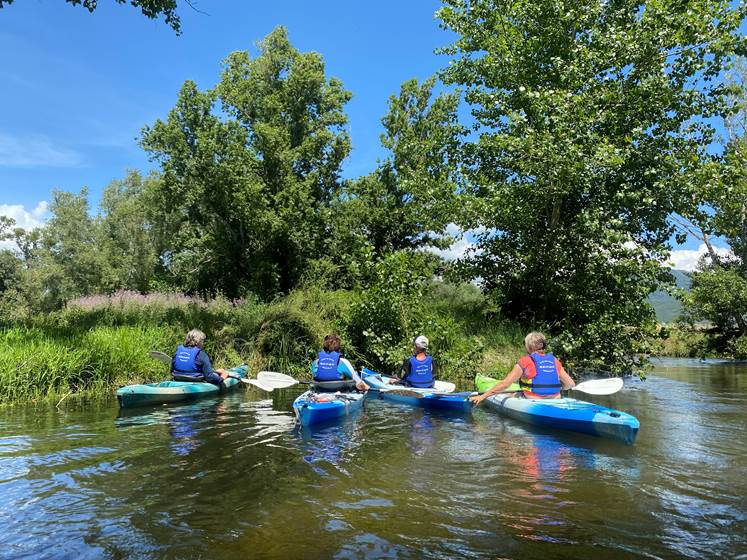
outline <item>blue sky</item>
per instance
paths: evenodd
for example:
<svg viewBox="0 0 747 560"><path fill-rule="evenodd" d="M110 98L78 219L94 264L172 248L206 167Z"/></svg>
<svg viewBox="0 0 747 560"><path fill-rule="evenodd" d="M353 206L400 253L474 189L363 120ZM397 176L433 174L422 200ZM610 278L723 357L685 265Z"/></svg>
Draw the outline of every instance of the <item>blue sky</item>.
<svg viewBox="0 0 747 560"><path fill-rule="evenodd" d="M151 165L135 140L143 126L166 114L174 104L178 90L186 79L194 80L202 90L213 86L218 80L221 62L231 51L248 49L256 54L256 42L281 23L288 28L291 40L299 50L321 52L327 64L328 75L339 77L354 96L347 108L354 149L345 166L345 175L356 176L371 170L381 152L379 146L380 122L389 96L397 92L402 82L413 77L425 79L446 63L446 58L434 54L434 49L449 43L449 35L439 28L433 14L440 4L437 0L398 1L382 0L373 4L324 0L313 3L291 0L271 2L243 1L198 2L197 7L210 15L199 14L180 1L183 35L177 36L164 22L148 20L134 8L105 0L94 14L59 0L20 1L0 10L0 184L0 204L20 204L31 210L54 189L75 190L88 185L94 204L105 184L124 175L127 168L147 169Z"/></svg>
<svg viewBox="0 0 747 560"><path fill-rule="evenodd" d="M153 167L135 141L142 127L166 116L176 99L177 92L186 79L194 80L202 90L212 87L218 80L221 62L231 51L248 49L256 54L255 43L280 24L288 28L291 41L301 51L319 51L327 62L327 74L341 79L354 96L347 108L354 151L345 163L345 176L356 176L370 171L382 153L379 143L380 124L389 96L397 92L401 83L409 78L425 79L447 64L448 58L434 54L434 50L449 43L452 35L439 28L433 14L440 5L438 0L355 2L337 0L260 2L249 0L202 1L194 5L210 15L200 14L179 1L183 33L180 37L162 21L149 20L133 7L103 0L94 14L60 0L20 0L0 11L0 213L10 215L26 228L39 224L45 218L45 204L54 189L77 191L87 185L94 207L103 188L112 180L123 177L127 169L146 170ZM683 247L688 262L695 262L698 243L693 239ZM470 243L469 237L454 247L456 253Z"/></svg>

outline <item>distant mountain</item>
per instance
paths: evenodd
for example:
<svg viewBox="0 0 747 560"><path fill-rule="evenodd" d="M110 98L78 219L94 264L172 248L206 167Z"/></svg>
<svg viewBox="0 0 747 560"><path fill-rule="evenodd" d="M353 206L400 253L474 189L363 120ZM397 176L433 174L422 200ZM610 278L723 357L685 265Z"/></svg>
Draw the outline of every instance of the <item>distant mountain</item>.
<svg viewBox="0 0 747 560"><path fill-rule="evenodd" d="M658 290L649 296L649 302L654 308L658 321L667 323L676 320L682 311L682 306L677 300L664 291ZM688 272L681 270L671 270L672 273L675 278L675 282L678 288L689 289L691 284L690 276Z"/></svg>

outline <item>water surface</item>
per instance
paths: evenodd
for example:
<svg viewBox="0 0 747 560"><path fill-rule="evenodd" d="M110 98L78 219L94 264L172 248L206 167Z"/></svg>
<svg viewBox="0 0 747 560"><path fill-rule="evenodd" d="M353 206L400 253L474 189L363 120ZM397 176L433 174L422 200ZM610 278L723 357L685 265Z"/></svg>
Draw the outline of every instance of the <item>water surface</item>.
<svg viewBox="0 0 747 560"><path fill-rule="evenodd" d="M297 392L290 390L267 397L252 389L181 406L166 406L119 415L115 401L62 404L62 409L29 406L0 409L0 558L491 558L747 558L747 364L672 360L658 362L647 381L626 381L625 390L611 397L589 397L593 401L637 415L642 425L636 444L629 447L589 436L543 430L480 409L471 416L450 416L371 399L357 417L311 431L297 428L289 406Z"/></svg>

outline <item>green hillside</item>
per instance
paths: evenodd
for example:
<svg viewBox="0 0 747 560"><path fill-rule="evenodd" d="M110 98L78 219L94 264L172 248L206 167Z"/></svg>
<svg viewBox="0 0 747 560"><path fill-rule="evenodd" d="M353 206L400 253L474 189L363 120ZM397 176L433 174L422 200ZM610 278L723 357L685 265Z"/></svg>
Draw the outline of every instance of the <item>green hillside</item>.
<svg viewBox="0 0 747 560"><path fill-rule="evenodd" d="M649 301L654 308L658 321L667 323L674 321L681 314L682 308L680 302L663 290L658 290L649 296ZM679 288L689 289L691 281L688 272L681 270L672 270L675 280L676 286Z"/></svg>

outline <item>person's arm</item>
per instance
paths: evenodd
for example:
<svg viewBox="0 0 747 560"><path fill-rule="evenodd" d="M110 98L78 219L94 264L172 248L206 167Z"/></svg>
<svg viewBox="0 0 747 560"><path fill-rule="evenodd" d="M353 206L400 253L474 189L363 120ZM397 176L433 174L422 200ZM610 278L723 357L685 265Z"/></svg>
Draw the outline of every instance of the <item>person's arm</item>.
<svg viewBox="0 0 747 560"><path fill-rule="evenodd" d="M390 380L390 383L398 383L403 380L409 375L410 371L410 362L409 358L405 358L400 369L399 373L399 377L394 374Z"/></svg>
<svg viewBox="0 0 747 560"><path fill-rule="evenodd" d="M563 390L567 390L576 386L575 382L562 366L561 366L559 370L559 379L563 386Z"/></svg>
<svg viewBox="0 0 747 560"><path fill-rule="evenodd" d="M369 387L363 380L349 361L345 358L340 358L340 365L342 365L346 375L352 378L356 383L356 387L361 390L367 390Z"/></svg>
<svg viewBox="0 0 747 560"><path fill-rule="evenodd" d="M214 370L212 366L211 361L209 357L206 352L200 351L197 356L196 361L200 363L202 367L203 375L207 378L211 373L215 373L219 375L224 379L228 377L228 373L224 369L220 368Z"/></svg>
<svg viewBox="0 0 747 560"><path fill-rule="evenodd" d="M493 387L481 394L470 397L470 400L476 405L480 404L485 399L494 394L502 392L512 384L516 382L521 378L523 371L520 365L516 364L509 374L507 375L505 379L499 382Z"/></svg>

